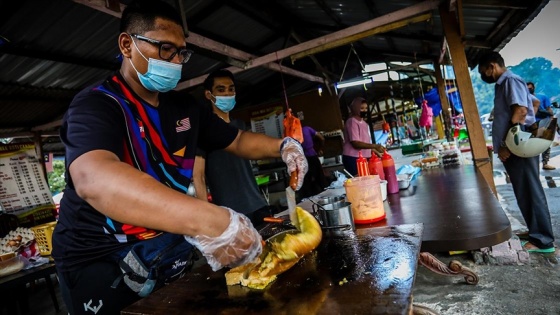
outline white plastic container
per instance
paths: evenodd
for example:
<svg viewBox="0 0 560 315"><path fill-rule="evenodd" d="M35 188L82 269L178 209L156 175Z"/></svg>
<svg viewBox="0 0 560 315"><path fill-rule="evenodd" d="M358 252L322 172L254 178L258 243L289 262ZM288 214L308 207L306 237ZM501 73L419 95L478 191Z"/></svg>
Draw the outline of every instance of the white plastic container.
<svg viewBox="0 0 560 315"><path fill-rule="evenodd" d="M380 180L380 186L382 199L384 202L387 198L387 181L385 180Z"/></svg>

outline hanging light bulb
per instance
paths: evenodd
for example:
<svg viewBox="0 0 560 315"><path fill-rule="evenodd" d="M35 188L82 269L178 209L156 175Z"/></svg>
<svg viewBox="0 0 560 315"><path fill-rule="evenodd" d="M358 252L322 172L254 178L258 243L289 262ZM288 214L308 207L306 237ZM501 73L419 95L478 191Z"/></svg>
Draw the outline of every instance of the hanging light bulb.
<svg viewBox="0 0 560 315"><path fill-rule="evenodd" d="M322 96L322 87L320 86L318 86L318 95L321 96Z"/></svg>

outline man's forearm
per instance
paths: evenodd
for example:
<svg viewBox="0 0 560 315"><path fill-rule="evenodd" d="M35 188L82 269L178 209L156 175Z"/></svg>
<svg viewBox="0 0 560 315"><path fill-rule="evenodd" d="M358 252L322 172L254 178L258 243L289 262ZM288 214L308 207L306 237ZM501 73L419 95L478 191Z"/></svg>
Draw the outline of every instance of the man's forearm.
<svg viewBox="0 0 560 315"><path fill-rule="evenodd" d="M354 149L373 149L377 148L377 145L370 143L363 142L359 141L351 141L351 144Z"/></svg>
<svg viewBox="0 0 560 315"><path fill-rule="evenodd" d="M526 119L527 112L527 108L523 106L517 105L512 105L512 116L510 120L511 124L524 124Z"/></svg>
<svg viewBox="0 0 560 315"><path fill-rule="evenodd" d="M196 197L201 200L206 201L208 200L208 198L206 186L205 181L201 178L197 178L193 177L193 185L196 193Z"/></svg>
<svg viewBox="0 0 560 315"><path fill-rule="evenodd" d="M225 210L169 188L148 175L122 162L113 154L106 151L98 150L83 154L70 165L69 171L73 179L78 195L98 211L114 220L128 224L179 234L217 236L225 230L229 223L229 216Z"/></svg>
<svg viewBox="0 0 560 315"><path fill-rule="evenodd" d="M282 142L282 139L273 138L265 135L248 131L240 131L235 140L225 150L240 157L253 160L267 158L275 158L280 157L280 146Z"/></svg>

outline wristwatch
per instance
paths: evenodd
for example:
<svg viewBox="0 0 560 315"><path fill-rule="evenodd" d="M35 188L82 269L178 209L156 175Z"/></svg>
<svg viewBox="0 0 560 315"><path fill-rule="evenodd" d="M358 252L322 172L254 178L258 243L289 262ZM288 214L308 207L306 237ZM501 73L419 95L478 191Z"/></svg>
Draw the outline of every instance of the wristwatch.
<svg viewBox="0 0 560 315"><path fill-rule="evenodd" d="M505 141L501 141L500 146L500 147L505 148L507 148L507 143L506 145Z"/></svg>

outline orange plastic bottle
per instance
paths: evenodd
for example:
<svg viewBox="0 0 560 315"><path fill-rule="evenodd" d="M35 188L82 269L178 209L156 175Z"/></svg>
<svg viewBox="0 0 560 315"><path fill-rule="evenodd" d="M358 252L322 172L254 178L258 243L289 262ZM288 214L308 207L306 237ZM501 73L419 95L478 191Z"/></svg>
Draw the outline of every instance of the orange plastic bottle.
<svg viewBox="0 0 560 315"><path fill-rule="evenodd" d="M358 176L366 176L370 175L369 173L369 169L367 159L363 157L363 156L360 150L359 152L359 156L356 163L357 163L357 166Z"/></svg>
<svg viewBox="0 0 560 315"><path fill-rule="evenodd" d="M372 153L372 155L369 161L368 165L370 174L374 175L378 175L380 178L380 180L385 180L385 176L384 174L382 162L376 154Z"/></svg>
<svg viewBox="0 0 560 315"><path fill-rule="evenodd" d="M384 174L387 181L387 192L390 194L398 193L399 189L398 180L396 176L396 171L394 161L390 155L385 151L381 159L382 161Z"/></svg>

